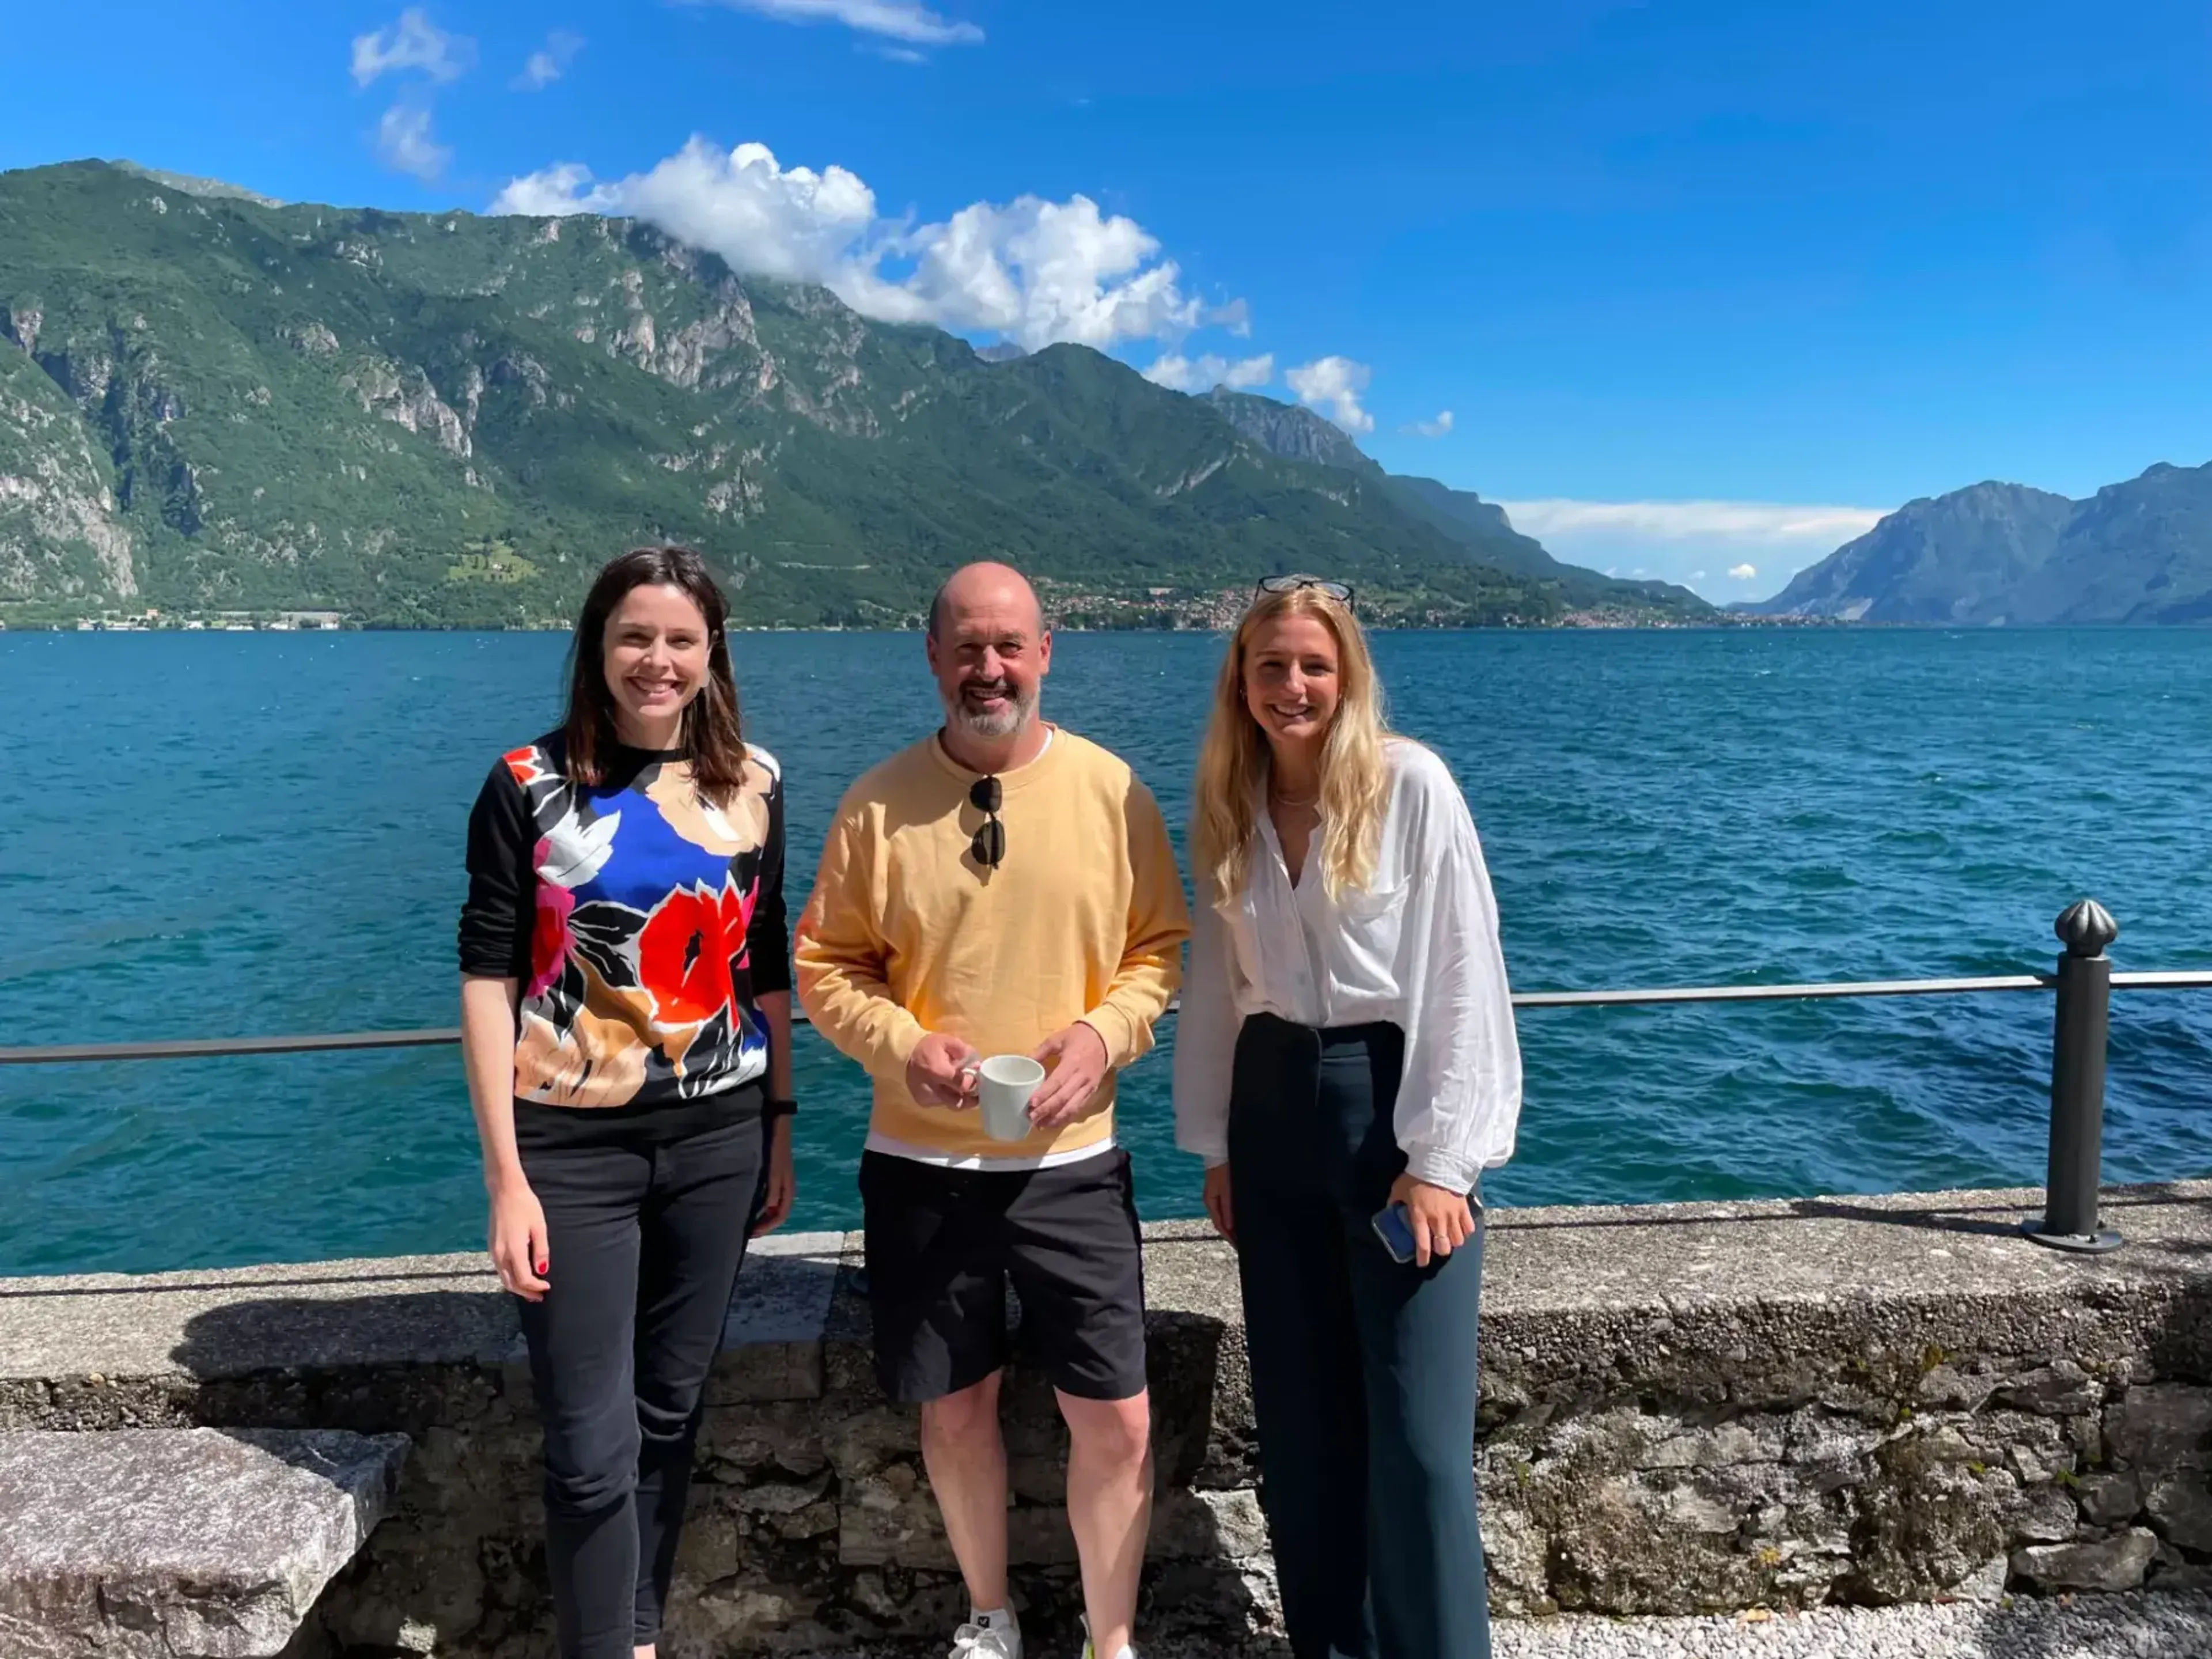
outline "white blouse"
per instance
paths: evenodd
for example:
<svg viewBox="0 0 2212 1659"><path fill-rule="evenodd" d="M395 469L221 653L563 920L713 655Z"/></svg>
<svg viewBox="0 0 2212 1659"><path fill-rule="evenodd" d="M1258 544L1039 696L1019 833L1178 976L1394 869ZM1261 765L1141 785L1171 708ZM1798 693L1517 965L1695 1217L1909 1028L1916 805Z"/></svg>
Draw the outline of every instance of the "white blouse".
<svg viewBox="0 0 2212 1659"><path fill-rule="evenodd" d="M1293 885L1273 822L1262 805L1245 890L1224 913L1210 902L1206 876L1200 872L1192 946L1176 1039L1173 1078L1177 1146L1214 1165L1226 1161L1233 1052L1244 1018L1262 1012L1314 1029L1387 1022L1406 1032L1403 1071L1393 1122L1414 1177L1462 1194L1474 1189L1482 1170L1505 1163L1513 1152L1522 1087L1521 1064L1493 896L1475 827L1463 797L1443 760L1419 744L1395 738L1387 747L1392 781L1372 883L1331 899L1317 867L1318 830L1298 882Z"/></svg>

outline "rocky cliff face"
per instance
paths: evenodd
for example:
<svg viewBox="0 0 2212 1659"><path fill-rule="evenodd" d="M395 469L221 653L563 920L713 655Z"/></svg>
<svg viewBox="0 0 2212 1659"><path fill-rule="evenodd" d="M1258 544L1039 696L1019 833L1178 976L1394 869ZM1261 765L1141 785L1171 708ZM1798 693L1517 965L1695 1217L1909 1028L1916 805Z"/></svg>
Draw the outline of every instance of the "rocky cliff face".
<svg viewBox="0 0 2212 1659"><path fill-rule="evenodd" d="M1855 622L1971 623L2005 620L2006 605L2022 580L2050 558L2071 516L2074 505L2065 497L2015 484L1986 483L1938 498L1915 501L1883 520L1871 531L1797 576L1780 595L1760 608L1770 614L1834 617Z"/></svg>
<svg viewBox="0 0 2212 1659"><path fill-rule="evenodd" d="M609 553L650 539L701 545L759 622L896 625L918 616L946 565L987 553L1020 560L1047 581L1066 614L1125 620L1166 592L1194 606L1266 571L1326 562L1426 620L1545 620L1570 602L1559 568L1508 568L1456 528L1407 509L1357 447L1310 413L1253 398L1230 404L1169 392L1100 355L1069 346L992 362L939 331L872 324L822 289L740 278L720 261L630 221L430 216L272 204L156 173L88 163L0 175L0 600L67 609L133 598L165 607L331 608L388 623L514 623L561 616Z"/></svg>
<svg viewBox="0 0 2212 1659"><path fill-rule="evenodd" d="M1310 410L1218 386L1204 398L1247 439L1273 455L1364 472L1379 472L1382 469L1343 431Z"/></svg>
<svg viewBox="0 0 2212 1659"><path fill-rule="evenodd" d="M2017 484L1985 483L1940 497L1913 501L1795 579L1778 598L1752 608L1767 614L1827 617L1875 623L2008 625L2188 623L2212 620L2212 467L2183 469L2162 464L2084 502Z"/></svg>
<svg viewBox="0 0 2212 1659"><path fill-rule="evenodd" d="M0 470L0 598L26 599L48 593L84 599L135 598L138 592L131 536L120 518L111 471L68 399L24 355L0 349L0 453L20 456L15 470Z"/></svg>
<svg viewBox="0 0 2212 1659"><path fill-rule="evenodd" d="M2183 468L2161 463L2130 482L2106 487L2076 507L2052 556L2022 586L2019 605L2023 617L2057 621L2188 623L2212 622L2212 465Z"/></svg>

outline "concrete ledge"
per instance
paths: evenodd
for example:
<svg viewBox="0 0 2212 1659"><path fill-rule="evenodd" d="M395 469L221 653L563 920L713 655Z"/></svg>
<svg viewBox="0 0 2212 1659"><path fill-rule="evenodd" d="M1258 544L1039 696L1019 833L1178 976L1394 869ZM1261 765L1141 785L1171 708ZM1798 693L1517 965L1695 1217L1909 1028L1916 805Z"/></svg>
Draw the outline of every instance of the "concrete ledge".
<svg viewBox="0 0 2212 1659"><path fill-rule="evenodd" d="M283 1652L331 1577L350 1561L391 1505L408 1442L399 1435L369 1437L325 1431L263 1432L197 1430L129 1430L98 1435L30 1431L0 1432L0 1651L15 1659L245 1659Z"/></svg>
<svg viewBox="0 0 2212 1659"><path fill-rule="evenodd" d="M2212 1565L2212 1182L2113 1191L2106 1213L2130 1243L2109 1258L2065 1257L2018 1235L2041 1200L2034 1191L1492 1212L1487 1252L1480 1443L1469 1451L1482 1491L1493 1591L1501 1609L1661 1613L2203 1583ZM398 1512L326 1601L331 1634L364 1645L434 1639L440 1654L519 1655L544 1617L533 1560L536 1433L511 1309L476 1255L149 1277L0 1281L0 1425L74 1430L188 1422L405 1431L417 1441ZM823 1650L950 1627L958 1594L915 1455L914 1419L873 1389L855 1235L769 1240L749 1264L713 1381L676 1639L726 1651ZM1265 1637L1275 1615L1258 1510L1234 1255L1198 1223L1146 1228L1151 1366L1161 1497L1149 1626L1226 1642ZM1040 1606L1067 1586L1058 1427L1043 1381L1016 1367L1007 1407L1017 1554Z"/></svg>
<svg viewBox="0 0 2212 1659"><path fill-rule="evenodd" d="M2212 1651L2212 1599L2201 1595L2142 1593L2055 1601L2014 1601L2003 1606L1943 1605L1884 1608L1832 1608L1763 1617L1608 1619L1575 1616L1496 1621L1493 1630L1495 1659L2202 1659ZM1146 1659L1223 1659L1231 1652L1249 1659L1288 1659L1288 1649L1270 1642L1228 1648L1204 1640L1146 1644ZM838 1655L836 1659L943 1659L943 1641L870 1647Z"/></svg>

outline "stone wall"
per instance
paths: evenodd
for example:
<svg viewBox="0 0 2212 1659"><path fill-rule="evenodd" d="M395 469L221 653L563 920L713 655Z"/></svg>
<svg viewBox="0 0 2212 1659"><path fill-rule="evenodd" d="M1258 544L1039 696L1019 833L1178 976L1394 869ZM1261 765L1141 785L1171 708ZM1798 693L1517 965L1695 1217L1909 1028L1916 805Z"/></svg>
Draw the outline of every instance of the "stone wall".
<svg viewBox="0 0 2212 1659"><path fill-rule="evenodd" d="M1487 1246L1478 1474L1496 1603L1505 1611L1677 1612L2212 1583L2212 1182L2115 1193L2107 1216L2130 1240L2112 1258L2061 1256L2017 1237L2036 1194L1968 1194L1714 1206L1497 1212ZM160 1424L402 1431L414 1441L397 1509L323 1600L303 1651L519 1656L548 1651L532 1406L511 1311L473 1255L120 1278L0 1281L0 1426L88 1430ZM668 1655L836 1650L876 1637L944 1634L963 1604L917 1462L913 1413L884 1402L870 1380L855 1235L775 1240L749 1265L714 1380ZM1242 1645L1275 1631L1231 1255L1198 1226L1146 1230L1159 1493L1144 1627ZM1073 1556L1060 1504L1061 1437L1042 1379L1017 1369L1008 1395L1018 1592L1050 1640L1073 1636Z"/></svg>

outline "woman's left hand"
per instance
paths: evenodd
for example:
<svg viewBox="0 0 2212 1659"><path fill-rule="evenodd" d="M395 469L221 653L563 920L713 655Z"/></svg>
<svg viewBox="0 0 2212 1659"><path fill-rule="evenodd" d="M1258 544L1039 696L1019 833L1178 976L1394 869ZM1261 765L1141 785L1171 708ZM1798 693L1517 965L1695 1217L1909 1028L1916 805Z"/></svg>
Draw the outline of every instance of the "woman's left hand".
<svg viewBox="0 0 2212 1659"><path fill-rule="evenodd" d="M787 1218L796 1194L789 1116L773 1119L769 1126L769 1147L767 1186L761 1209L751 1230L750 1237L757 1237L774 1231Z"/></svg>
<svg viewBox="0 0 2212 1659"><path fill-rule="evenodd" d="M1466 1196L1405 1175L1399 1176L1390 1190L1391 1201L1406 1205L1408 1225L1414 1239L1416 1265L1426 1268L1434 1259L1443 1259L1466 1243L1475 1231L1474 1218Z"/></svg>

